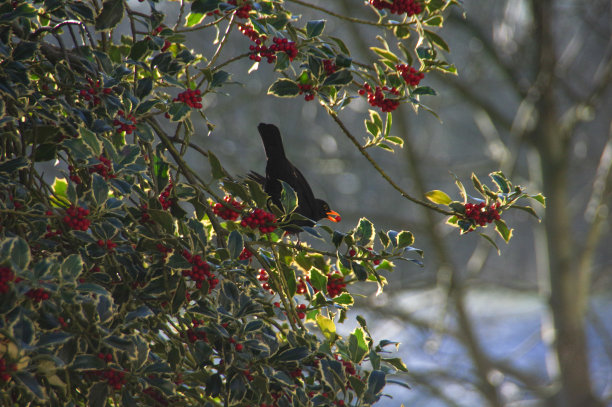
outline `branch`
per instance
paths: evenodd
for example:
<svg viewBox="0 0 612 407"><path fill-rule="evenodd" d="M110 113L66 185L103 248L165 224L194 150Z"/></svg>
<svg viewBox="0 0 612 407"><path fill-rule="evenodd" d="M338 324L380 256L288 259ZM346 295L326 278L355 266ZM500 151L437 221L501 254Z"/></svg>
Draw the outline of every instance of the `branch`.
<svg viewBox="0 0 612 407"><path fill-rule="evenodd" d="M419 199L412 196L406 192L393 181L378 164L360 144L357 140L346 127L342 121L338 118L337 113L328 108L326 109L329 114L342 130L346 136L350 139L360 152L391 186L401 194L405 198L415 203L433 210L445 215L452 216L455 212L444 210L433 204Z"/></svg>

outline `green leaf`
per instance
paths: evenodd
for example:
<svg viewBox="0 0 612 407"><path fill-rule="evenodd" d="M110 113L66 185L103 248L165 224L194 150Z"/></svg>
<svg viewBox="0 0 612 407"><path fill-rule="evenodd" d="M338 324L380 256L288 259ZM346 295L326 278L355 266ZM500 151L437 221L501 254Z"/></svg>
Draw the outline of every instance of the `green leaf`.
<svg viewBox="0 0 612 407"><path fill-rule="evenodd" d="M226 177L227 177L227 173L225 171L222 167L220 162L216 156L210 151L208 151L208 157L211 168L213 179L220 179Z"/></svg>
<svg viewBox="0 0 612 407"><path fill-rule="evenodd" d="M350 357L352 362L357 364L361 362L369 350L368 346L365 339L365 335L363 329L360 327L356 327L349 337L349 342L348 349Z"/></svg>
<svg viewBox="0 0 612 407"><path fill-rule="evenodd" d="M84 263L80 255L78 254L72 254L65 258L61 265L61 272L63 280L69 282L74 283L81 272L82 272Z"/></svg>
<svg viewBox="0 0 612 407"><path fill-rule="evenodd" d="M211 89L222 85L230 78L230 74L228 72L221 70L217 70L219 71L215 71L210 82L210 87Z"/></svg>
<svg viewBox="0 0 612 407"><path fill-rule="evenodd" d="M86 355L77 355L73 363L72 364L71 368L75 370L86 370L99 369L104 367L104 362L96 356L92 355Z"/></svg>
<svg viewBox="0 0 612 407"><path fill-rule="evenodd" d="M204 14L215 10L219 8L220 0L196 0L192 3L191 10L192 13L199 13Z"/></svg>
<svg viewBox="0 0 612 407"><path fill-rule="evenodd" d="M43 348L49 346L56 346L65 343L73 337L72 335L64 332L49 332L42 335L36 344L37 348Z"/></svg>
<svg viewBox="0 0 612 407"><path fill-rule="evenodd" d="M145 114L146 113L158 103L161 102L157 99L151 99L153 100L149 100L141 102L136 109L136 114L141 115ZM154 137L148 137L145 141L153 141ZM149 135L140 135L141 138L145 138ZM145 126L140 129L147 129L149 128Z"/></svg>
<svg viewBox="0 0 612 407"><path fill-rule="evenodd" d="M499 235L503 238L506 243L508 243L512 236L513 229L509 229L504 221L500 219L501 220L495 220L495 229Z"/></svg>
<svg viewBox="0 0 612 407"><path fill-rule="evenodd" d="M347 305L349 306L354 304L354 299L350 294L345 292L334 298L333 297L333 302L340 305Z"/></svg>
<svg viewBox="0 0 612 407"><path fill-rule="evenodd" d="M292 213L297 207L298 205L298 199L297 194L289 184L281 180L282 189L281 194L281 203L286 214Z"/></svg>
<svg viewBox="0 0 612 407"><path fill-rule="evenodd" d="M400 137L390 136L384 138L384 140L391 143L402 146L404 142Z"/></svg>
<svg viewBox="0 0 612 407"><path fill-rule="evenodd" d="M123 18L125 10L124 9L124 4L123 0L105 0L102 6L102 10L95 20L95 30L100 31L109 30L116 27Z"/></svg>
<svg viewBox="0 0 612 407"><path fill-rule="evenodd" d="M425 195L427 199L436 204L449 205L452 201L452 199L444 192L440 190L434 190L427 192Z"/></svg>
<svg viewBox="0 0 612 407"><path fill-rule="evenodd" d="M90 147L93 152L95 156L100 156L102 153L102 143L95 134L91 131L85 128L81 127L79 130L80 135L85 144Z"/></svg>
<svg viewBox="0 0 612 407"><path fill-rule="evenodd" d="M186 299L186 293L187 289L186 286L185 279L181 278L178 283L178 285L175 291L172 299L171 308L171 312L174 314L178 313Z"/></svg>
<svg viewBox="0 0 612 407"><path fill-rule="evenodd" d="M139 99L143 99L150 94L153 88L153 82L151 78L143 78L138 80L137 85L136 91L136 95ZM173 119L175 121L179 121L174 119Z"/></svg>
<svg viewBox="0 0 612 407"><path fill-rule="evenodd" d="M37 49L37 43L29 41L20 41L17 45L13 50L12 55L13 60L20 61L29 59L33 57Z"/></svg>
<svg viewBox="0 0 612 407"><path fill-rule="evenodd" d="M308 38L312 38L318 36L323 32L325 25L326 21L324 20L313 20L307 22L306 29L307 36Z"/></svg>
<svg viewBox="0 0 612 407"><path fill-rule="evenodd" d="M493 239L485 234L481 233L478 234L482 237L493 246L496 250L498 255L500 255L501 252L499 248L495 242L494 243Z"/></svg>
<svg viewBox="0 0 612 407"><path fill-rule="evenodd" d="M93 150L80 138L70 138L62 141L62 145L67 148L69 153L73 159L85 161L90 158L93 154Z"/></svg>
<svg viewBox="0 0 612 407"><path fill-rule="evenodd" d="M8 247L10 251L10 260L12 267L18 270L25 270L30 262L31 258L30 253L30 249L28 243L22 238L18 236L7 239L8 241L3 248L4 252L4 247Z"/></svg>
<svg viewBox="0 0 612 407"><path fill-rule="evenodd" d="M25 167L29 164L28 160L24 157L20 157L14 159L8 160L0 163L0 173L6 173L10 174L20 169Z"/></svg>
<svg viewBox="0 0 612 407"><path fill-rule="evenodd" d="M291 80L287 79L279 79L271 85L267 93L279 97L291 97L295 96L299 94L299 88L298 84Z"/></svg>
<svg viewBox="0 0 612 407"><path fill-rule="evenodd" d="M386 49L384 49L376 47L371 47L369 48L383 58L388 60L391 61L396 64L400 62L397 56L392 52Z"/></svg>
<svg viewBox="0 0 612 407"><path fill-rule="evenodd" d="M45 399L45 393L44 389L36 379L33 375L28 372L24 371L19 371L14 374L18 381L22 383L35 397L41 400Z"/></svg>
<svg viewBox="0 0 612 407"><path fill-rule="evenodd" d="M244 245L242 234L234 230L229 234L228 239L228 249L230 253L231 258L236 259L239 257Z"/></svg>
<svg viewBox="0 0 612 407"><path fill-rule="evenodd" d="M408 370L406 366L403 361L399 358L383 358L382 360L396 368L398 370L404 372L408 372Z"/></svg>
<svg viewBox="0 0 612 407"><path fill-rule="evenodd" d="M368 384L366 392L366 402L373 402L378 399L377 395L381 392L384 387L386 383L385 374L383 371L377 370L373 370L370 374L368 378Z"/></svg>
<svg viewBox="0 0 612 407"><path fill-rule="evenodd" d="M355 238L358 245L365 246L370 244L372 239L374 235L374 228L372 222L365 218L361 218L357 227L355 231Z"/></svg>
<svg viewBox="0 0 612 407"><path fill-rule="evenodd" d="M152 220L157 223L168 233L174 233L174 221L171 214L167 211L154 209L149 209L148 212Z"/></svg>
<svg viewBox="0 0 612 407"><path fill-rule="evenodd" d="M327 339L331 341L336 338L336 328L334 323L332 319L327 318L320 314L317 314L316 319L317 324L319 328L323 334Z"/></svg>
<svg viewBox="0 0 612 407"><path fill-rule="evenodd" d="M106 180L98 174L94 172L93 177L92 186L94 199L98 205L98 206L102 206L106 201L108 197L109 192L109 188Z"/></svg>
<svg viewBox="0 0 612 407"><path fill-rule="evenodd" d="M408 231L401 231L397 236L397 244L398 248L402 248L407 247L413 244L415 239L412 233Z"/></svg>
<svg viewBox="0 0 612 407"><path fill-rule="evenodd" d="M281 362L287 362L298 361L303 359L307 357L311 354L310 350L305 346L288 349L282 352L275 356L275 359Z"/></svg>
<svg viewBox="0 0 612 407"><path fill-rule="evenodd" d="M364 122L366 127L367 132L376 138L377 137L380 135L380 130L373 121L370 121L366 119Z"/></svg>
<svg viewBox="0 0 612 407"><path fill-rule="evenodd" d="M546 207L546 197L541 193L534 195L528 195L528 197L535 200L540 203L543 207Z"/></svg>
<svg viewBox="0 0 612 407"><path fill-rule="evenodd" d="M486 196L486 194L483 186L476 175L473 173L472 172L471 178L473 185L478 192L481 193L482 196Z"/></svg>
<svg viewBox="0 0 612 407"><path fill-rule="evenodd" d="M499 190L503 193L509 193L512 187L510 183L501 171L497 171L490 174L490 177L494 183L498 186Z"/></svg>
<svg viewBox="0 0 612 407"><path fill-rule="evenodd" d="M318 290L323 292L327 292L327 286L328 278L317 270L317 269L314 268L310 270L310 282L313 287Z"/></svg>
<svg viewBox="0 0 612 407"><path fill-rule="evenodd" d="M326 77L322 85L324 86L337 85L347 85L351 83L353 79L352 73L347 69L341 69Z"/></svg>
<svg viewBox="0 0 612 407"><path fill-rule="evenodd" d="M295 294L297 290L297 286L295 272L293 269L283 264L282 271L284 277L287 283L288 293L289 297L293 297Z"/></svg>
<svg viewBox="0 0 612 407"><path fill-rule="evenodd" d="M154 315L153 311L147 306L143 305L133 311L128 312L124 318L124 322L127 323L135 319L143 319Z"/></svg>
<svg viewBox="0 0 612 407"><path fill-rule="evenodd" d="M206 16L206 13L192 12L188 14L186 18L186 22L185 26L187 27L191 27L200 24L202 21Z"/></svg>
<svg viewBox="0 0 612 407"><path fill-rule="evenodd" d="M101 382L97 382L90 387L87 397L88 401L88 407L106 407L107 403L109 388L109 384L103 381Z"/></svg>
<svg viewBox="0 0 612 407"><path fill-rule="evenodd" d="M140 59L145 56L145 55L149 49L149 45L150 41L149 39L144 39L139 41L138 41L132 46L130 50L129 59L136 61L142 60Z"/></svg>
<svg viewBox="0 0 612 407"><path fill-rule="evenodd" d="M77 291L89 292L92 293L105 296L110 296L110 294L106 289L99 285L94 283L82 283L84 284L79 284L76 288Z"/></svg>
<svg viewBox="0 0 612 407"><path fill-rule="evenodd" d="M433 32L428 30L424 30L425 37L434 45L443 50L447 52L451 52L446 42L439 36Z"/></svg>
<svg viewBox="0 0 612 407"><path fill-rule="evenodd" d="M432 88L428 86L421 86L411 91L412 96L413 95L437 95L436 91Z"/></svg>
<svg viewBox="0 0 612 407"><path fill-rule="evenodd" d="M168 114L171 116L170 121L177 122L182 121L190 114L191 108L187 104L180 102L173 102L168 110Z"/></svg>

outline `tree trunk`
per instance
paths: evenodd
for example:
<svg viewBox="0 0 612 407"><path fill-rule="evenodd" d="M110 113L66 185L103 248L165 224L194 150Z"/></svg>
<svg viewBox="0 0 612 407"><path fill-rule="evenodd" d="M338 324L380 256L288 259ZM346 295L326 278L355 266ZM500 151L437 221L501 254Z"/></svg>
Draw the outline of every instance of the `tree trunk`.
<svg viewBox="0 0 612 407"><path fill-rule="evenodd" d="M547 237L550 293L549 303L553 317L555 332L555 347L560 373L561 388L555 396L554 405L558 407L588 407L603 406L592 394L585 329L585 316L589 288L584 282L589 279L582 279L573 248L571 222L573 216L568 205L568 168L570 144L569 135L561 128L556 103L556 88L555 75L556 61L554 37L551 24L554 17L553 0L532 0L532 6L536 38L538 42L538 67L537 78L531 93L534 99L537 115L537 123L532 134L532 140L540 156L543 190L548 200L544 222Z"/></svg>

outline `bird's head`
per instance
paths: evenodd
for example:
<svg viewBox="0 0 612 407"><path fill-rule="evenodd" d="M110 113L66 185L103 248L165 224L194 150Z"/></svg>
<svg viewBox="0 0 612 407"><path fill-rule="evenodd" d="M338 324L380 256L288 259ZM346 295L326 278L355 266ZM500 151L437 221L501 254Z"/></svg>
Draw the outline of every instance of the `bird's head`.
<svg viewBox="0 0 612 407"><path fill-rule="evenodd" d="M317 207L318 205L319 214L320 218L326 218L330 220L331 221L336 223L341 221L341 216L335 211L331 210L327 202L324 201L320 199L316 199Z"/></svg>

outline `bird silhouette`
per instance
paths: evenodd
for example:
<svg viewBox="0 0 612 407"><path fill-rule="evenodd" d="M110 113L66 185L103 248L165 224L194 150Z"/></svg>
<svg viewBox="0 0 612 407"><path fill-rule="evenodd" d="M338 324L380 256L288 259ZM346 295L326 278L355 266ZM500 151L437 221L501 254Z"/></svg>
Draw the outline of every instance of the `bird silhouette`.
<svg viewBox="0 0 612 407"><path fill-rule="evenodd" d="M324 218L336 222L340 222L340 215L335 211L331 210L328 204L324 200L316 198L304 176L286 157L281 135L279 130L274 124L259 123L258 130L263 142L267 160L265 176L253 171L248 174L249 178L261 184L264 190L271 198L272 202L282 209L281 201L282 181L290 185L297 195L298 205L295 211L310 220L295 220L290 223L297 226L311 226L316 222Z"/></svg>

